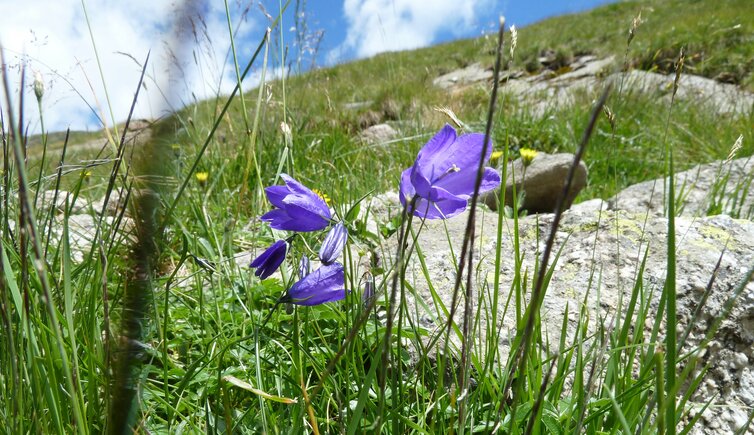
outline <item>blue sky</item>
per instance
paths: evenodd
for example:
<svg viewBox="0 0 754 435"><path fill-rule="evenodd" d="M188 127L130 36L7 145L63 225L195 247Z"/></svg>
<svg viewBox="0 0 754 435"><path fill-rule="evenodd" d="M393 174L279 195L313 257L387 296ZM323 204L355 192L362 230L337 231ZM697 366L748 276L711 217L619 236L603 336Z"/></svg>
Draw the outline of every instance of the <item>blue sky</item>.
<svg viewBox="0 0 754 435"><path fill-rule="evenodd" d="M95 130L126 119L146 55L151 52L147 75L134 113L137 118L155 119L188 103L231 91L235 82L234 70L228 59L229 36L224 1L206 0L201 7L201 20L193 11L188 20L180 21L183 2L166 0L45 0L0 0L0 8L3 12L0 37L16 95L20 82L19 73L21 64L44 83L46 89L42 105L46 128L52 132L69 128L76 130ZM303 20L308 26L307 39L311 47L320 31L322 35L317 51L316 65L320 67L370 56L381 52L418 48L460 38L474 37L495 32L499 15L505 15L507 25L523 26L550 16L590 9L608 0L310 0L305 3ZM262 0L261 4L250 0L228 0L239 60L243 65L249 59L270 21L266 14L277 15L279 0ZM292 0L282 24L283 43L290 47L289 62L299 50L295 45L294 16L296 0ZM31 132L39 132L40 122L36 104L26 104L25 114ZM259 82L261 62L244 83L245 90ZM175 29L184 29L184 44L175 44ZM27 101L35 101L29 78L26 89ZM302 71L311 65L310 49L302 62ZM267 77L282 73L279 67L269 72Z"/></svg>
<svg viewBox="0 0 754 435"><path fill-rule="evenodd" d="M479 36L484 32L493 33L497 30L498 16L505 15L508 26L515 24L519 28L551 16L584 11L609 2L609 0L458 0L454 1L434 0L367 0L330 2L330 1L306 1L305 18L311 34L319 30L324 31L316 63L320 66L351 60L389 50L420 47L458 39ZM388 36L400 26L407 27L420 26L421 37L403 34L394 40ZM293 23L293 14L296 2L292 0L286 15L286 23ZM272 10L277 10L277 1L267 2ZM349 41L355 34L363 39L357 41Z"/></svg>

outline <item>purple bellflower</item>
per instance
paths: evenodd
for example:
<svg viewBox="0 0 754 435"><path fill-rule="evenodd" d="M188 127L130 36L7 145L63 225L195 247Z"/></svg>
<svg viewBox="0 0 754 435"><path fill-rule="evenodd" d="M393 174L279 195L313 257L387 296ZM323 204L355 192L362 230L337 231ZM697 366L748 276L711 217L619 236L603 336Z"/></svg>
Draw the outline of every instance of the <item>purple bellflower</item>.
<svg viewBox="0 0 754 435"><path fill-rule="evenodd" d="M285 259L288 245L285 240L278 240L251 262L250 267L252 268L256 268L255 275L261 279L265 279L277 270Z"/></svg>
<svg viewBox="0 0 754 435"><path fill-rule="evenodd" d="M269 223L272 228L280 230L306 232L316 231L325 228L329 223L331 216L330 210L325 201L313 191L286 174L279 174L286 184L282 186L278 185L265 188L268 201L277 208L261 216L262 220Z"/></svg>
<svg viewBox="0 0 754 435"><path fill-rule="evenodd" d="M324 265L294 284L283 297L279 302L287 302L299 305L311 306L344 299L346 294L344 282L344 270L342 265L336 262L328 265Z"/></svg>
<svg viewBox="0 0 754 435"><path fill-rule="evenodd" d="M488 161L492 152L492 143L488 144L486 153L482 156L485 135L477 133L465 134L459 137L451 126L446 124L436 135L427 142L419 152L413 166L405 170L402 174L400 184L400 201L405 206L415 195L417 200L413 212L414 216L429 219L444 219L457 215L466 209L468 200L473 193L480 159ZM482 193L495 188L500 184L500 175L494 168L486 167L484 171L479 192Z"/></svg>
<svg viewBox="0 0 754 435"><path fill-rule="evenodd" d="M348 239L348 231L341 221L333 227L328 233L323 242L319 252L319 257L321 262L326 265L334 262L340 255Z"/></svg>

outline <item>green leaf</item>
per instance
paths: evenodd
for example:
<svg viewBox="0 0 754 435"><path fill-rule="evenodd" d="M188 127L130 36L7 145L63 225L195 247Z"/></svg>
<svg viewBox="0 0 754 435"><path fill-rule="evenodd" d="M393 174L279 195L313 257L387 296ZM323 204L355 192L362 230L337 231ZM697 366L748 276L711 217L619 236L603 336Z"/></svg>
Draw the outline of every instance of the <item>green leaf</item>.
<svg viewBox="0 0 754 435"><path fill-rule="evenodd" d="M223 377L225 381L237 387L244 389L253 393L263 398L280 403L289 404L293 404L297 403L297 399L286 398L284 397L276 396L255 388L250 384L235 377L230 375L227 375Z"/></svg>

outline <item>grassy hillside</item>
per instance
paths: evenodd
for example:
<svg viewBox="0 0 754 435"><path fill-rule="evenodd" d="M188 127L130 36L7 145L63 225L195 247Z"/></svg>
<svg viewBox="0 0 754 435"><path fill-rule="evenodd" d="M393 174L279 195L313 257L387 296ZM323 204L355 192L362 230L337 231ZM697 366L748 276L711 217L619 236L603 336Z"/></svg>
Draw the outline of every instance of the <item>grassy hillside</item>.
<svg viewBox="0 0 754 435"><path fill-rule="evenodd" d="M418 50L381 54L369 59L311 72L286 80L286 119L293 129L293 150L305 152L292 169L306 179L318 180L326 169L309 163L319 161L332 162L344 176L353 191L360 193L373 189L382 190L393 188L399 168L407 165L425 136L448 120L432 108L436 106L449 106L463 121L478 128L484 119L490 88L482 86L452 94L432 86L432 80L442 74L475 62L491 66L495 35L488 38L464 40ZM590 52L599 56L615 55L626 68L639 68L664 72L671 71L683 45L687 54L685 71L738 84L754 91L754 14L747 0L715 1L624 1L581 14L551 18L520 30L515 58L506 62L509 68L520 68L535 74L541 66L535 61L543 50L553 50L565 58ZM663 169L657 152L665 140L678 150L682 166L724 158L740 133L749 136L752 131L751 117L720 117L695 104L679 103L665 137L668 105L646 97L614 95L608 104L616 115L616 137L598 133L587 161L591 169L590 186L582 199L599 196L607 197L626 185L658 176ZM563 110L544 119L528 117L526 105L509 98L502 100L495 124L494 141L500 148L507 141L513 149L528 147L544 151L573 151L575 140L590 108L591 96L572 109ZM262 116L263 155L274 161L279 155L280 135L274 135L281 120L281 82L270 83L272 101ZM406 139L381 148L367 148L355 138L360 129L382 121L393 122ZM237 111L232 111L222 134L232 148L243 122ZM641 23L630 45L626 44L633 19L641 12ZM393 174L376 180L351 177L347 174L375 173ZM622 153L620 166L610 153L617 141ZM746 140L741 155L750 155L754 150L753 142ZM189 108L195 120L204 118L202 109ZM358 109L348 109L347 103L363 103ZM609 128L604 122L599 128L605 134ZM247 104L255 100L254 91L247 98Z"/></svg>
<svg viewBox="0 0 754 435"><path fill-rule="evenodd" d="M432 109L437 106L448 106L468 125L479 127L485 117L489 88L478 86L453 95L432 85L433 79L447 72L478 62L491 67L495 37L463 40L417 50L382 54L368 59L306 73L286 80L285 119L293 129L293 152L306 152L291 168L305 179L319 179L324 171L309 161L330 161L347 179L353 192L390 189L395 183L395 176L368 180L346 174L381 172L394 175L409 162L427 134L448 121L446 117ZM686 51L685 72L713 78L754 91L754 14L747 0L700 1L700 0L624 1L579 14L554 17L519 30L517 53L505 62L507 67L535 74L543 67L535 60L548 49L565 58L587 53L603 56L615 55L624 69L635 68L666 73L672 71L681 47ZM614 95L608 104L616 115L616 136L598 135L587 160L591 171L590 186L579 199L610 196L622 187L660 175L663 165L653 156L665 140L680 153L681 168L725 157L739 134L748 137L753 130L751 116L721 117L689 102L678 103L666 136L663 126L667 117L668 106L637 95ZM549 152L573 150L577 128L587 115L591 98L542 120L529 117L526 105L510 98L502 100L495 124L494 141L500 147L507 142L512 148L527 147ZM276 167L282 139L277 128L282 120L282 81L268 83L270 101L261 107L261 161ZM202 142L220 102L205 102L182 110L179 119L192 119L195 130L183 129L183 135L165 141L188 145ZM360 129L385 121L394 123L405 140L377 149L366 147L356 139ZM245 125L237 100L217 133L223 144L210 146L231 151L243 146ZM629 47L627 40L632 21L641 12L641 22ZM609 153L617 141L623 153L620 166ZM747 139L739 155L751 155L754 147ZM253 108L257 93L253 91L246 96L246 105ZM647 130L660 133L650 136L640 134ZM348 103L356 103L357 108L349 109ZM59 144L59 138L51 138L51 142Z"/></svg>

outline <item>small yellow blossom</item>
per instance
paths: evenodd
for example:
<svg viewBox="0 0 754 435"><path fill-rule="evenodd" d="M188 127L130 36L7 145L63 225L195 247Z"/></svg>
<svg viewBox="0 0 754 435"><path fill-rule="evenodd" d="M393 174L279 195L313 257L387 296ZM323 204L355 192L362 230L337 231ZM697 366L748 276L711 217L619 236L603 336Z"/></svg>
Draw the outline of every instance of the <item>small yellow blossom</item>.
<svg viewBox="0 0 754 435"><path fill-rule="evenodd" d="M325 201L328 206L331 204L331 200L329 196L327 194L320 190L315 188L316 189L312 189L313 192Z"/></svg>
<svg viewBox="0 0 754 435"><path fill-rule="evenodd" d="M91 177L92 173L90 170L85 170L83 173L84 178L88 178Z"/></svg>
<svg viewBox="0 0 754 435"><path fill-rule="evenodd" d="M201 184L203 184L207 182L209 176L208 172L199 172L195 173L196 180Z"/></svg>
<svg viewBox="0 0 754 435"><path fill-rule="evenodd" d="M494 151L493 153L492 151L490 158L490 162L492 165L496 165L500 159L501 158L503 157L503 151Z"/></svg>
<svg viewBox="0 0 754 435"><path fill-rule="evenodd" d="M538 153L538 151L531 149L525 148L521 148L519 151L524 166L529 166L534 159Z"/></svg>

